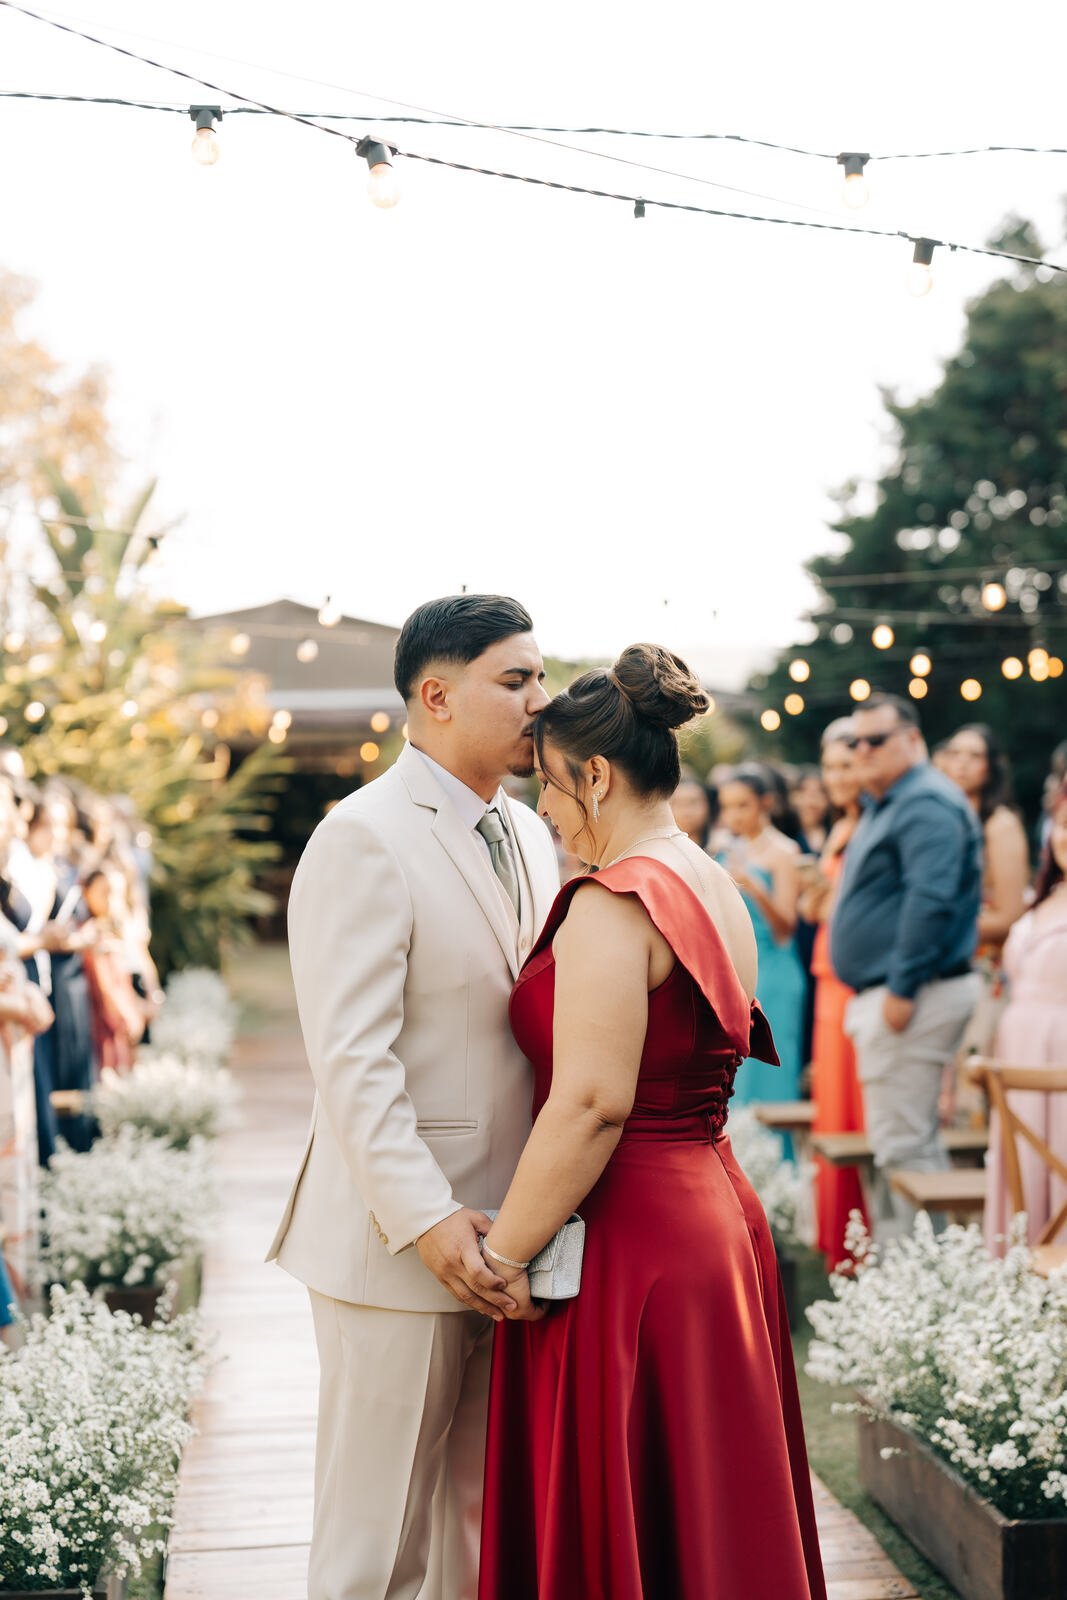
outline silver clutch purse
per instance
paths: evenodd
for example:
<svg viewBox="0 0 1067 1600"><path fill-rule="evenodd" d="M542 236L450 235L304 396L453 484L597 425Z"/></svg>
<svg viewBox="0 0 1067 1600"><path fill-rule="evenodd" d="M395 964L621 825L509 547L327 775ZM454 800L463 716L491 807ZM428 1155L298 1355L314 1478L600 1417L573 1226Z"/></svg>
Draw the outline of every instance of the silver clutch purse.
<svg viewBox="0 0 1067 1600"><path fill-rule="evenodd" d="M585 1223L579 1215L574 1213L530 1262L527 1271L532 1298L540 1300L562 1300L576 1297L580 1288L585 1232ZM484 1214L494 1221L498 1212L490 1210Z"/></svg>

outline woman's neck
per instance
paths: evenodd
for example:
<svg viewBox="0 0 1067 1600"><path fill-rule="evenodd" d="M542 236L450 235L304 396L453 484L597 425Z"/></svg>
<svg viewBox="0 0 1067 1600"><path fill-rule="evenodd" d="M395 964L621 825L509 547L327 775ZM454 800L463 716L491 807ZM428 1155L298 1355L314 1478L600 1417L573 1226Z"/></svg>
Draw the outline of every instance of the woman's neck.
<svg viewBox="0 0 1067 1600"><path fill-rule="evenodd" d="M644 841L651 835L664 835L679 830L668 801L662 800L647 806L628 805L613 820L610 829L598 843L596 866L600 866L624 854L640 840Z"/></svg>

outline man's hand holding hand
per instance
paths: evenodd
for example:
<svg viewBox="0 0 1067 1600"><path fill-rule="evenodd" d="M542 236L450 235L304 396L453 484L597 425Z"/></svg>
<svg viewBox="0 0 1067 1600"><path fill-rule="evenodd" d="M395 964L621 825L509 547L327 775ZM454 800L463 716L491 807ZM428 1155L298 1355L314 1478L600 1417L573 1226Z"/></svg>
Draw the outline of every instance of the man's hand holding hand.
<svg viewBox="0 0 1067 1600"><path fill-rule="evenodd" d="M515 1300L507 1293L505 1280L492 1270L481 1254L479 1241L491 1228L491 1219L480 1211L464 1208L441 1221L417 1239L415 1246L424 1264L451 1294L463 1304L500 1322L505 1314L518 1309Z"/></svg>
<svg viewBox="0 0 1067 1600"><path fill-rule="evenodd" d="M887 1026L896 1033L903 1032L908 1026L912 1018L915 1008L914 1000L898 996L887 990L883 1002L883 1018Z"/></svg>

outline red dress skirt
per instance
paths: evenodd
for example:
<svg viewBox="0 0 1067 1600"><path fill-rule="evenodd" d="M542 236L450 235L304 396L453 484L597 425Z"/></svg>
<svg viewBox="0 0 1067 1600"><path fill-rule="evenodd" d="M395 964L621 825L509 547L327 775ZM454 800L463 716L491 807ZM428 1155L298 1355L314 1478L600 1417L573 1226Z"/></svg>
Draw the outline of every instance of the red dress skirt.
<svg viewBox="0 0 1067 1600"><path fill-rule="evenodd" d="M490 1398L479 1600L826 1600L787 1320L770 1230L758 1199L738 1166L723 1131L736 1065L747 1056L777 1061L765 1018L748 1000L704 905L671 869L649 857L616 863L591 880L613 892L636 894L678 957L669 979L649 995L648 1025L633 1112L600 1180L579 1207L587 1227L581 1293L536 1324L504 1323L496 1331ZM512 994L512 1029L536 1071L535 1116L551 1083L554 970L551 942L582 879L565 886Z"/></svg>

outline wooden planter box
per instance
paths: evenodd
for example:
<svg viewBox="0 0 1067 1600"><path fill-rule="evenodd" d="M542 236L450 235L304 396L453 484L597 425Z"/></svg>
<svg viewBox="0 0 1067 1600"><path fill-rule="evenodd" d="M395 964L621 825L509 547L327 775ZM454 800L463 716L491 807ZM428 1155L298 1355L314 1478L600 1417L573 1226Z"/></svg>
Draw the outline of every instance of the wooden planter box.
<svg viewBox="0 0 1067 1600"><path fill-rule="evenodd" d="M82 1589L57 1589L25 1591L3 1589L3 1600L81 1600ZM127 1580L113 1577L107 1580L98 1579L93 1591L93 1600L126 1600L128 1593Z"/></svg>
<svg viewBox="0 0 1067 1600"><path fill-rule="evenodd" d="M138 1286L131 1288L110 1288L104 1291L104 1299L110 1311L123 1311L140 1315L145 1326L151 1326L155 1319L159 1301L164 1292L164 1286Z"/></svg>
<svg viewBox="0 0 1067 1600"><path fill-rule="evenodd" d="M1062 1600L1067 1594L1067 1518L1040 1520L1011 1520L998 1511L921 1441L886 1418L859 1417L859 1477L870 1494L966 1600ZM904 1452L883 1461L880 1452L885 1447Z"/></svg>

